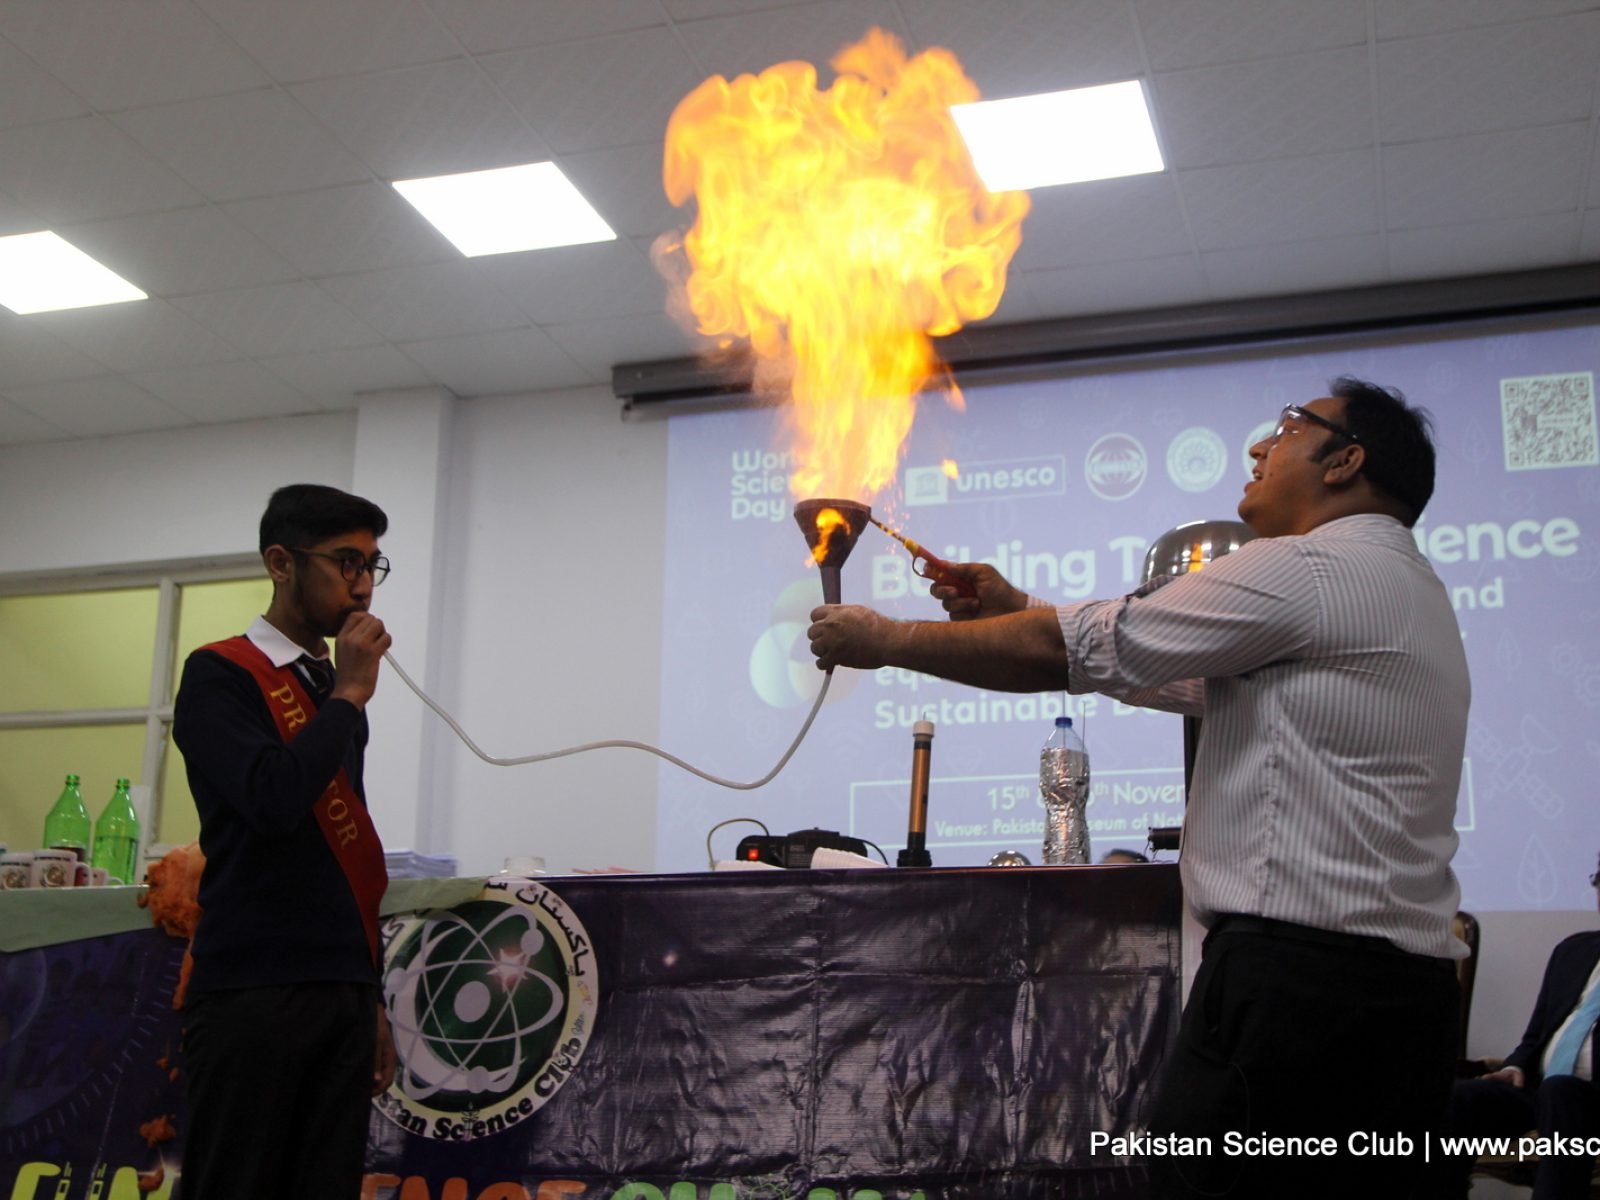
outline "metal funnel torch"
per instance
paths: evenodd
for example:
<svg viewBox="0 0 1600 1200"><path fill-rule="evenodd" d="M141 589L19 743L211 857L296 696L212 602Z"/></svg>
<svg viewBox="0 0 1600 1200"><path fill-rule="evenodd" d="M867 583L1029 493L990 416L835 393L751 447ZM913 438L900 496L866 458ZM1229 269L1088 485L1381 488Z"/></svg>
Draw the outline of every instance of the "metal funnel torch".
<svg viewBox="0 0 1600 1200"><path fill-rule="evenodd" d="M855 501L839 499L811 499L799 502L794 509L794 515L819 568L825 604L834 605L841 603L841 585L840 570L871 518L871 507Z"/></svg>

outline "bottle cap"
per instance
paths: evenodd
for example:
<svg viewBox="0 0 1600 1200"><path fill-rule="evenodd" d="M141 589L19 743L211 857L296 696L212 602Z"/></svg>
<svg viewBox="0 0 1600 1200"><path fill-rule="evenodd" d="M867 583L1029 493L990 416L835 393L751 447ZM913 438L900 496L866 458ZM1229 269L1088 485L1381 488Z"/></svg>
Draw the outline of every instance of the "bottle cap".
<svg viewBox="0 0 1600 1200"><path fill-rule="evenodd" d="M914 737L933 737L935 732L935 727L933 722L926 720L920 720L915 723L913 727L913 733Z"/></svg>
<svg viewBox="0 0 1600 1200"><path fill-rule="evenodd" d="M1073 723L1072 718L1065 716L1060 716L1055 719L1055 726L1058 728L1064 727L1071 728Z"/></svg>
<svg viewBox="0 0 1600 1200"><path fill-rule="evenodd" d="M127 778L118 778L115 785L117 789L124 789L130 787L130 780Z"/></svg>

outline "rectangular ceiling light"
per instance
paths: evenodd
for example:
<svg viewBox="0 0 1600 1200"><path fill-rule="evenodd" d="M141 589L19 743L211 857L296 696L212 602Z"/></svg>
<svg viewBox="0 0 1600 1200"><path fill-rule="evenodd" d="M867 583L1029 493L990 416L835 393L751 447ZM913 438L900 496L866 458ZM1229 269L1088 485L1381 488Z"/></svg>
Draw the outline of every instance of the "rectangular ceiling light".
<svg viewBox="0 0 1600 1200"><path fill-rule="evenodd" d="M953 106L951 110L985 186L991 191L1019 190L1160 171L1165 167L1156 141L1142 83L1135 81Z"/></svg>
<svg viewBox="0 0 1600 1200"><path fill-rule="evenodd" d="M38 232L0 237L0 303L19 315L148 299L148 295L51 231Z"/></svg>
<svg viewBox="0 0 1600 1200"><path fill-rule="evenodd" d="M474 257L612 240L617 236L552 161L474 172L398 181L392 186L467 257Z"/></svg>

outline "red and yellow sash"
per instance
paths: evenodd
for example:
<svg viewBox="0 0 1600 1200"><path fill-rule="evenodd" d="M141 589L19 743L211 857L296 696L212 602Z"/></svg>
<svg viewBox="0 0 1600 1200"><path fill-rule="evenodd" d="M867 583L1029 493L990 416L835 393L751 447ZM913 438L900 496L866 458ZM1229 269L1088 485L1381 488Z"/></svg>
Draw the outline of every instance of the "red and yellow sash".
<svg viewBox="0 0 1600 1200"><path fill-rule="evenodd" d="M388 882L382 847L366 807L357 795L342 765L312 809L354 895L375 965L379 960L378 910ZM305 726L317 708L293 666L275 667L265 653L245 636L238 636L203 647L247 670L258 684L284 743L288 744Z"/></svg>

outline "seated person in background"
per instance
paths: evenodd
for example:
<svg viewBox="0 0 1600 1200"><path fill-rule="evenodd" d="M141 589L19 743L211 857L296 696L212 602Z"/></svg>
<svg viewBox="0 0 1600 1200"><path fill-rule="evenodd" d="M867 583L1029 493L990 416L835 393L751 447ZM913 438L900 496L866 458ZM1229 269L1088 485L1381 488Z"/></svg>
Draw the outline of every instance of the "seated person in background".
<svg viewBox="0 0 1600 1200"><path fill-rule="evenodd" d="M1122 848L1116 848L1106 852L1100 861L1102 865L1115 865L1142 864L1150 861L1146 855L1138 852Z"/></svg>
<svg viewBox="0 0 1600 1200"><path fill-rule="evenodd" d="M1600 929L1574 934L1558 944L1549 958L1534 1009L1523 1038L1497 1072L1455 1084L1451 1102L1449 1132L1453 1136L1520 1136L1536 1128L1540 1136L1600 1137L1600 1093L1595 1074L1595 1023L1600 1014ZM1587 1154L1541 1156L1534 1180L1533 1200L1563 1200L1588 1196L1595 1156ZM1428 1196L1456 1200L1467 1195L1472 1156L1439 1159ZM1600 889L1599 871L1590 877L1590 884Z"/></svg>

